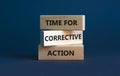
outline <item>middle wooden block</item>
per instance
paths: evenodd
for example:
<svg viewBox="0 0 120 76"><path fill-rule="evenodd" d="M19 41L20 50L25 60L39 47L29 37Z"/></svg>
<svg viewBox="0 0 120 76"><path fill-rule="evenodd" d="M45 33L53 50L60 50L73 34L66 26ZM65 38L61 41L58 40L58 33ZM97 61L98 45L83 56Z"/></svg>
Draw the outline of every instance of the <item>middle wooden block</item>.
<svg viewBox="0 0 120 76"><path fill-rule="evenodd" d="M56 31L48 30L50 31L44 30L45 31L41 30L40 35L41 33L40 37L40 41L42 46L47 46L60 45L74 44L82 44L83 42L83 32L81 31Z"/></svg>

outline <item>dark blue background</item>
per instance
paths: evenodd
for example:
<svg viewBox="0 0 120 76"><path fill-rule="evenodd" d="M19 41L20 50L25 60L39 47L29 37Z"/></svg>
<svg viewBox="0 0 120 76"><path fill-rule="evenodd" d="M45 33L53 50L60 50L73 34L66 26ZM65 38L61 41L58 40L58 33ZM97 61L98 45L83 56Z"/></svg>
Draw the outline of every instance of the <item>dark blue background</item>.
<svg viewBox="0 0 120 76"><path fill-rule="evenodd" d="M120 1L118 0L0 0L0 76L7 76L5 75L12 76L120 76L120 43ZM37 58L37 48L40 41L39 17L41 15L79 15L81 14L85 14L86 16L86 29L84 33L85 56L85 60L83 61L38 61Z"/></svg>

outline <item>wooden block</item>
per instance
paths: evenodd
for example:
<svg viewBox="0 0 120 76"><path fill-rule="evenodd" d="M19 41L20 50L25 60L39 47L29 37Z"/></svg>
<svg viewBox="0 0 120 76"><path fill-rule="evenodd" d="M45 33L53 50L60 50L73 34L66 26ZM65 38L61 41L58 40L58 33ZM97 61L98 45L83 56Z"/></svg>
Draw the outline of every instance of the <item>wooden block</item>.
<svg viewBox="0 0 120 76"><path fill-rule="evenodd" d="M40 29L48 29L51 30L49 29L54 30L85 30L85 15L40 15Z"/></svg>
<svg viewBox="0 0 120 76"><path fill-rule="evenodd" d="M38 59L41 60L84 60L84 46L82 45L71 45L57 46L44 46L46 47L42 46L39 45L38 52Z"/></svg>
<svg viewBox="0 0 120 76"><path fill-rule="evenodd" d="M41 31L40 40L42 46L47 46L60 45L74 44L82 44L83 42L83 32L81 31Z"/></svg>

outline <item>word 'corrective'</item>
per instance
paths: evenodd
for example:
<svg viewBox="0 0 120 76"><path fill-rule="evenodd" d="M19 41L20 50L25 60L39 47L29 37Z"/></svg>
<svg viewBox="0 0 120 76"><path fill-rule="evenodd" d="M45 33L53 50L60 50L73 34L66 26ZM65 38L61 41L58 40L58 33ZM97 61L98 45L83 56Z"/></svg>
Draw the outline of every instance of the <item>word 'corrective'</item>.
<svg viewBox="0 0 120 76"><path fill-rule="evenodd" d="M71 40L82 39L82 38L81 34L71 34L67 35L57 35L51 36L53 35L47 36L45 36L44 40L47 41L54 41L67 40Z"/></svg>

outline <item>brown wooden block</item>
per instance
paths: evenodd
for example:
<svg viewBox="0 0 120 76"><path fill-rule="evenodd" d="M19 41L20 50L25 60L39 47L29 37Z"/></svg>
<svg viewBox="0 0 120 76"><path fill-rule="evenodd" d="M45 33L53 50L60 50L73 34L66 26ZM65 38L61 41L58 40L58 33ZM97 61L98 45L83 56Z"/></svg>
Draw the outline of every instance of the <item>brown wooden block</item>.
<svg viewBox="0 0 120 76"><path fill-rule="evenodd" d="M44 29L55 30L85 30L85 15L40 15L40 29Z"/></svg>
<svg viewBox="0 0 120 76"><path fill-rule="evenodd" d="M38 53L38 59L41 60L84 60L84 46L82 45L71 45L57 46L45 46L47 47L41 46L39 44Z"/></svg>
<svg viewBox="0 0 120 76"><path fill-rule="evenodd" d="M42 29L40 37L40 41L42 46L50 46L61 45L76 44L83 44L83 31L77 31L79 30L73 31L62 31L54 30L56 31L48 30L44 31L46 30L43 31Z"/></svg>

